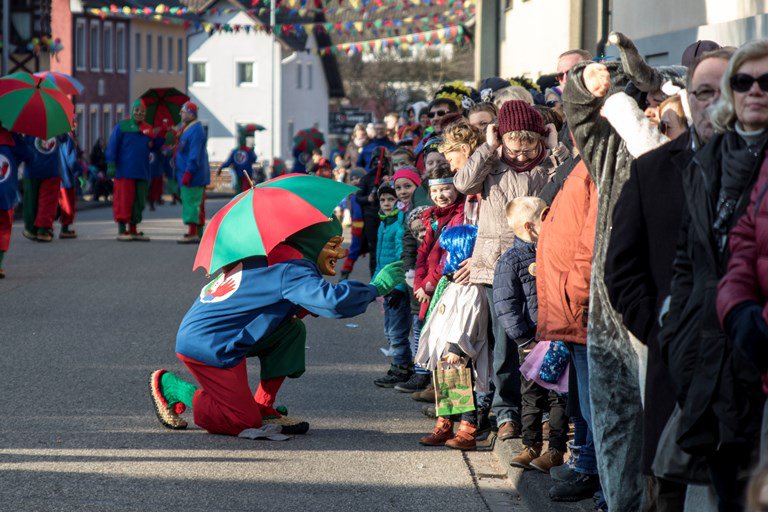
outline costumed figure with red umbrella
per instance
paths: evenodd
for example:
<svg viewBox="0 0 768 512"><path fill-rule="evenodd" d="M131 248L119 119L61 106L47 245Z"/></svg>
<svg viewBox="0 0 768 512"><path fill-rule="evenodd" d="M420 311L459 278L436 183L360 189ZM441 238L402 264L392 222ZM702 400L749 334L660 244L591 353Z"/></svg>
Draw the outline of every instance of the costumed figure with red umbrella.
<svg viewBox="0 0 768 512"><path fill-rule="evenodd" d="M259 125L248 125L238 133L238 146L230 152L229 156L219 167L217 171L217 176L221 174L222 170L230 167L233 171L233 188L237 194L243 192L249 189L251 185L249 179L255 181L253 167L257 160L254 147L247 144L247 138L250 132L251 136Z"/></svg>
<svg viewBox="0 0 768 512"><path fill-rule="evenodd" d="M158 419L166 428L181 429L188 425L181 415L187 407L192 407L194 423L211 433L255 438L254 429L262 429L261 435L307 433L309 423L287 416L287 411L275 407L276 396L286 377L297 378L305 372L306 330L301 319L306 313L333 318L345 318L361 314L376 297L385 295L405 280L401 261L384 267L370 284L350 280L334 285L324 279L323 275L334 275L337 262L344 257L342 226L335 217L329 220L339 200L354 190L348 185L312 176L291 174L261 184L237 196L214 216L202 239L195 263L210 272L222 270L211 282L205 285L182 321L176 339L176 354L194 377L200 387L184 381L163 369L153 372L150 379L150 392ZM254 397L249 386L246 363L247 357L259 357L261 373L259 385Z"/></svg>
<svg viewBox="0 0 768 512"><path fill-rule="evenodd" d="M113 201L113 217L118 226L118 241L149 241L149 237L138 231L138 225L142 220L150 182L149 154L152 147L161 147L164 141L151 126L145 122L146 106L142 99L133 102L131 118L119 121L112 131L107 146L106 155L109 177L114 178Z"/></svg>
<svg viewBox="0 0 768 512"><path fill-rule="evenodd" d="M198 108L196 104L190 101L181 108L181 116L183 125L178 140L175 162L177 176L179 181L182 205L182 220L188 227L188 232L179 239L177 243L199 243L205 221L205 188L210 182L210 171L207 150L207 136L202 124L197 118Z"/></svg>

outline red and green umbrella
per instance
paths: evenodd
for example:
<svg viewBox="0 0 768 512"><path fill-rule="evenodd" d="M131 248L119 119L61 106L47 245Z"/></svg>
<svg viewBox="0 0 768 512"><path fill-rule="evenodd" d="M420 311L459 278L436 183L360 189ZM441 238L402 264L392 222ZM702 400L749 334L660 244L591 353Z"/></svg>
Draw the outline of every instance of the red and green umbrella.
<svg viewBox="0 0 768 512"><path fill-rule="evenodd" d="M262 126L262 125L254 123L252 123L245 125L241 130L247 135L253 134L257 131L265 131L266 127Z"/></svg>
<svg viewBox="0 0 768 512"><path fill-rule="evenodd" d="M295 135L293 139L295 148L302 152L310 152L314 149L319 148L325 143L323 133L316 128L313 128L301 130Z"/></svg>
<svg viewBox="0 0 768 512"><path fill-rule="evenodd" d="M49 79L37 77L25 72L16 72L0 78L0 124L10 131L33 136L43 139L48 139L71 131L74 108L72 101Z"/></svg>
<svg viewBox="0 0 768 512"><path fill-rule="evenodd" d="M84 85L72 76L63 73L51 71L42 71L34 74L33 76L43 78L47 78L53 82L63 93L70 95L81 95L85 89Z"/></svg>
<svg viewBox="0 0 768 512"><path fill-rule="evenodd" d="M238 195L214 215L203 235L194 264L193 269L202 267L210 274L230 263L252 256L265 256L287 237L311 225L329 220L339 202L357 188L333 180L302 174L289 174L262 183Z"/></svg>
<svg viewBox="0 0 768 512"><path fill-rule="evenodd" d="M177 125L181 120L181 108L189 99L189 97L175 88L153 88L140 95L146 106L146 114L145 121L155 127L159 127L163 126L163 119L167 119L170 125Z"/></svg>

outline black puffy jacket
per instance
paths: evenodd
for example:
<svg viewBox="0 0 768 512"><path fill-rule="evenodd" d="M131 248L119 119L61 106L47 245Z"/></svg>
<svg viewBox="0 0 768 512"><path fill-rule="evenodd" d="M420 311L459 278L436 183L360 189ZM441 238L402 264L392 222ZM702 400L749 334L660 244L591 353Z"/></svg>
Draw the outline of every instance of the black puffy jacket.
<svg viewBox="0 0 768 512"><path fill-rule="evenodd" d="M535 244L526 242L515 237L512 247L505 252L498 261L494 276L493 289L494 306L499 320L504 328L508 337L520 345L524 345L535 337L538 307L535 272L536 248Z"/></svg>

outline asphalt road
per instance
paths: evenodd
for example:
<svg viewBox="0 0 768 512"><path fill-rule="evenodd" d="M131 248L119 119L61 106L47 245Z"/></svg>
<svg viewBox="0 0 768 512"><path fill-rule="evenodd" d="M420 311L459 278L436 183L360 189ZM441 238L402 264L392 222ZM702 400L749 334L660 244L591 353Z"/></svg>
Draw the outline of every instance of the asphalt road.
<svg viewBox="0 0 768 512"><path fill-rule="evenodd" d="M307 372L301 379L287 381L278 399L293 415L310 421L310 433L285 442L253 441L208 434L195 426L185 431L166 431L156 419L148 396L148 375L159 366L189 377L174 355L175 334L181 319L206 281L202 271L191 273L196 247L174 243L183 230L180 207L167 205L146 213L142 228L153 240L148 243L115 241L116 230L109 207L80 212L75 225L80 238L43 244L24 239L18 222L4 264L8 277L0 282L0 333L2 389L0 400L0 511L144 511L167 510L203 511L280 510L406 511L450 509L470 512L486 510L462 455L453 450L420 448L416 440L434 425L419 413L420 405L405 395L375 387L371 381L385 371L388 363L378 349L384 345L382 312L375 302L363 316L349 320L308 319ZM223 206L224 200L209 201L210 211ZM361 261L356 272L365 278L366 261ZM257 362L252 362L251 375L258 376Z"/></svg>

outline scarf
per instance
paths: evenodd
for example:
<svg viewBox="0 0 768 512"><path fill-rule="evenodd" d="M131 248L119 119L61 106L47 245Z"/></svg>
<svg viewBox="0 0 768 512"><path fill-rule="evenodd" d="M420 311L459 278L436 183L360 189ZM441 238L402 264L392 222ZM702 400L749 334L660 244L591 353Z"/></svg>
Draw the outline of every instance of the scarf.
<svg viewBox="0 0 768 512"><path fill-rule="evenodd" d="M539 152L534 158L526 162L521 163L517 161L517 159L508 154L506 147L502 143L502 149L501 160L514 171L520 173L530 171L541 163L547 157L547 150L543 143L539 141Z"/></svg>
<svg viewBox="0 0 768 512"><path fill-rule="evenodd" d="M379 216L380 220L386 224L388 224L397 219L398 215L400 211L396 207L393 211L387 214L383 213L384 212L379 212Z"/></svg>

